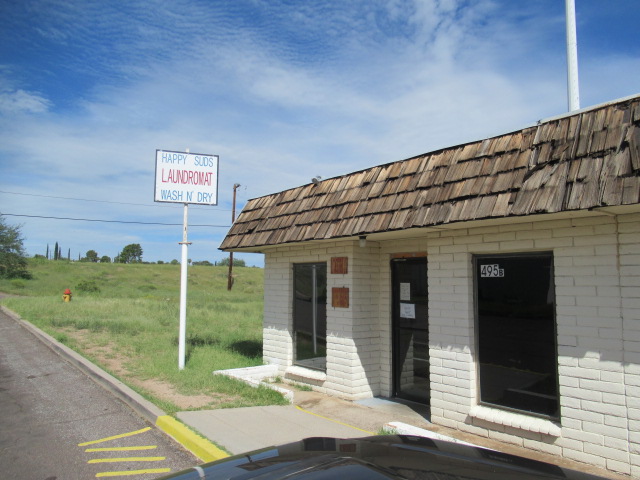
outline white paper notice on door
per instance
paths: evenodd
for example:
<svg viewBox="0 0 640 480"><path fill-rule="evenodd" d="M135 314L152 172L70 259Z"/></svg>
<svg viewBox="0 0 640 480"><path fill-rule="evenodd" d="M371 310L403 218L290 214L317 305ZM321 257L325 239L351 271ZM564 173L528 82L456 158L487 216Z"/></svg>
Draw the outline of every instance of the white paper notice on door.
<svg viewBox="0 0 640 480"><path fill-rule="evenodd" d="M409 301L411 300L410 296L411 284L409 283L400 283L400 300L403 301Z"/></svg>
<svg viewBox="0 0 640 480"><path fill-rule="evenodd" d="M400 317L403 318L411 319L415 319L415 306L414 304L404 303L400 303Z"/></svg>

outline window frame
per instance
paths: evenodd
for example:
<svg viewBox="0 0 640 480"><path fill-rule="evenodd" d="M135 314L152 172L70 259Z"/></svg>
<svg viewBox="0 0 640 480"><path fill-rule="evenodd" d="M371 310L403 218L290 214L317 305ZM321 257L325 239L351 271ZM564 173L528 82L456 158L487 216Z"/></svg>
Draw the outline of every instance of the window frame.
<svg viewBox="0 0 640 480"><path fill-rule="evenodd" d="M503 410L519 414L555 421L561 421L560 377L559 372L557 311L557 297L556 293L554 251L538 251L536 252L520 252L481 254L472 254L472 283L474 307L474 336L476 379L476 401L477 405ZM550 274L553 290L553 306L552 310L553 332L553 350L555 357L555 380L557 415L549 415L544 413L516 408L482 400L482 387L480 339L480 325L478 271L480 260L494 258L525 258L548 258L550 262Z"/></svg>
<svg viewBox="0 0 640 480"><path fill-rule="evenodd" d="M326 350L326 339L327 335L326 320L326 309L328 297L328 275L327 262L319 261L315 262L301 262L292 264L292 294L291 298L292 304L292 326L291 328L293 344L293 365L314 370L326 372L326 361L327 357ZM304 360L312 360L307 358L303 359L298 359L298 337L296 325L297 306L296 305L296 272L298 268L307 267L313 267L320 266L324 267L325 287L325 311L324 316L325 330L323 334L325 352L323 356L313 357L311 358L324 358L324 366L320 367L314 366ZM312 305L312 309L316 311L316 323L312 320L315 330L315 336L318 337L317 326L317 284L316 289L313 293L313 297L316 301L316 305Z"/></svg>

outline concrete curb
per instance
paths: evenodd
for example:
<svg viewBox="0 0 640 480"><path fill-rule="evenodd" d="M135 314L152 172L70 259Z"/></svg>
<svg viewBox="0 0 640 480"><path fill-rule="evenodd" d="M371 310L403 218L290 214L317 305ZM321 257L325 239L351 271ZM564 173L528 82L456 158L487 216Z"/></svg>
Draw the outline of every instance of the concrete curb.
<svg viewBox="0 0 640 480"><path fill-rule="evenodd" d="M182 445L204 462L211 462L230 456L225 452L203 437L196 434L182 423L169 415L159 416L156 422L156 426L166 433L173 437L176 441Z"/></svg>
<svg viewBox="0 0 640 480"><path fill-rule="evenodd" d="M170 436L202 461L209 462L230 456L210 441L196 434L125 384L86 359L42 330L23 319L16 313L4 306L0 306L0 310L33 334L48 347L85 373L94 381L125 403L144 419L156 426L166 434Z"/></svg>

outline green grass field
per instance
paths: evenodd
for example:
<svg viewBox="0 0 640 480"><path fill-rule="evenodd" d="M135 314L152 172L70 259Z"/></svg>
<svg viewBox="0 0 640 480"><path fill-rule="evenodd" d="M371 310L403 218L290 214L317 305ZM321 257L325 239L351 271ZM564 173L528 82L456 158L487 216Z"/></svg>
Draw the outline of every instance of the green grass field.
<svg viewBox="0 0 640 480"><path fill-rule="evenodd" d="M32 323L91 360L153 401L169 413L189 409L236 407L287 403L279 394L265 388L256 389L226 377L211 375L214 370L260 365L262 361L263 270L258 268L234 267L235 284L231 292L227 290L227 267L190 266L188 272L186 363L184 371L178 370L178 349L180 265L134 264L106 264L30 259L31 280L0 280L0 291L21 296L3 299L2 303ZM195 406L184 407L176 398L199 398ZM70 303L62 302L62 293L67 288L71 289L74 297Z"/></svg>

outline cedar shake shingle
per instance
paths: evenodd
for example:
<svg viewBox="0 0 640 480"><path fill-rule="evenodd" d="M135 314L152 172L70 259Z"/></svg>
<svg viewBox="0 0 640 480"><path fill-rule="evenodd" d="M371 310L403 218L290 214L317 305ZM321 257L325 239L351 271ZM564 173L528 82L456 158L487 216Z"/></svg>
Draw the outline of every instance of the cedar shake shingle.
<svg viewBox="0 0 640 480"><path fill-rule="evenodd" d="M640 95L548 120L516 132L448 148L311 184L249 200L219 248L231 250L314 240L344 238L409 228L419 228L464 221L560 212L640 203Z"/></svg>

